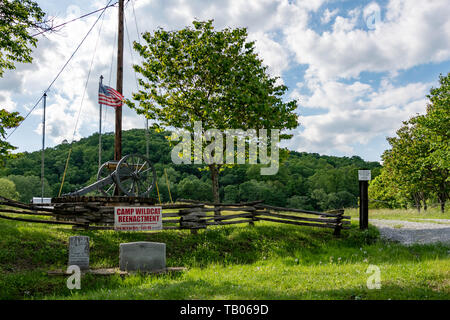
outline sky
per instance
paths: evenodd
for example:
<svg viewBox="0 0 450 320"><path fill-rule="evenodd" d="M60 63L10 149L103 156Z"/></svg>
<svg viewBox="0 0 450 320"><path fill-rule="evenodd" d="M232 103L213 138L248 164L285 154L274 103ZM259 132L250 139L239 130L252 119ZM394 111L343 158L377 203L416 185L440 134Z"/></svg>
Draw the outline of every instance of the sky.
<svg viewBox="0 0 450 320"><path fill-rule="evenodd" d="M272 76L276 76L289 88L284 100L298 100L299 127L291 132L295 136L281 145L292 150L339 156L359 156L368 161L380 161L383 151L389 148L386 137L394 136L402 122L417 114L424 114L428 100L426 96L432 87L437 87L440 74L446 75L450 70L450 9L447 0L380 0L374 1L296 0L129 0L125 9L124 74L124 95L129 98L137 89L136 76L131 66L141 62L140 58L130 47L130 43L140 40L139 33L151 32L159 28L174 30L192 26L192 21L214 19L214 27L219 30L228 27L247 27L250 41L255 41L256 48ZM70 142L98 132L99 108L97 101L99 76L104 75L103 83L115 87L117 6L107 10L47 94L45 147L52 147L66 140ZM97 19L100 12L68 24L57 32L38 36L39 42L33 52L33 64L18 64L15 70L6 71L0 82L0 106L10 111L17 111L24 116L34 106ZM42 101L16 131L7 140L18 148L15 152L36 151L42 147L42 124L43 106ZM105 6L110 0L50 1L37 0L38 5L58 24ZM123 129L144 128L145 122L143 117L124 105L123 116ZM114 109L103 106L103 132L114 132Z"/></svg>

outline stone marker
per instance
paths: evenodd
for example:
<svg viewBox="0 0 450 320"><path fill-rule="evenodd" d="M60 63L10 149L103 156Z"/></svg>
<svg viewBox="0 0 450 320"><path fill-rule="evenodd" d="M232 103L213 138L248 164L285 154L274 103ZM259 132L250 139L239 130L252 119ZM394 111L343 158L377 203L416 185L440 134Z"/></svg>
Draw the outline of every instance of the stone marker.
<svg viewBox="0 0 450 320"><path fill-rule="evenodd" d="M89 236L73 236L69 238L69 260L68 265L76 265L80 267L80 270L89 270Z"/></svg>
<svg viewBox="0 0 450 320"><path fill-rule="evenodd" d="M144 271L142 272L151 271L162 270L166 268L166 243L148 242L132 242L130 243L120 243L119 268L123 271Z"/></svg>

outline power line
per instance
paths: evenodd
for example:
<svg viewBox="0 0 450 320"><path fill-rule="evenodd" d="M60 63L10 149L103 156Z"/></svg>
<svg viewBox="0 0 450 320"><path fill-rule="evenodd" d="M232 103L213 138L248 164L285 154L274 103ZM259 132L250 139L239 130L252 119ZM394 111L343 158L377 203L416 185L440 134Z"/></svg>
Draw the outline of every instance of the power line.
<svg viewBox="0 0 450 320"><path fill-rule="evenodd" d="M137 20L135 11L134 2L132 2L132 7L135 23L138 38L138 42L140 45L140 34L139 32Z"/></svg>
<svg viewBox="0 0 450 320"><path fill-rule="evenodd" d="M109 0L107 6L103 8L103 10L97 19L79 44L76 48L75 50L66 62L53 80L44 92L44 93L39 99L37 102L27 114L19 125L13 129L13 131L6 137L5 141L9 139L9 138L20 126L28 117L34 110L36 107L40 102L45 94L49 91L52 86L56 81L79 49L95 26L100 19L107 8L111 7L110 4L112 0Z"/></svg>
<svg viewBox="0 0 450 320"><path fill-rule="evenodd" d="M85 85L81 101L80 108L76 121L76 122L72 138L72 142L74 140L79 120L81 113L84 100L88 85L95 57L101 33L104 20L104 15L101 24L99 30L97 39L95 45L93 55L91 60L89 69L86 82L85 81Z"/></svg>
<svg viewBox="0 0 450 320"><path fill-rule="evenodd" d="M128 27L126 19L126 15L124 13L125 31L126 29L127 40L130 52L131 60L133 66L134 66L134 61L133 48L132 48L130 36L128 31ZM134 73L134 76L136 84L136 88L137 90L139 89L138 82L136 74L136 72L133 67Z"/></svg>
<svg viewBox="0 0 450 320"><path fill-rule="evenodd" d="M53 27L53 26L35 34L32 35L32 37L35 37L44 33L55 30L56 29L64 26L70 23L86 17L98 12L102 10L104 10L110 7L115 6L118 2L113 3L115 4L107 5L107 6L88 13L83 15L79 17L63 23L59 25Z"/></svg>
<svg viewBox="0 0 450 320"><path fill-rule="evenodd" d="M73 143L77 129L82 109L86 91L87 89L93 65L94 60L96 55L97 48L100 37L103 24L105 16L103 14L103 18L101 23L100 26L97 39L95 45L91 61L84 89L77 118L76 121L68 154L62 180L59 191L58 196L58 198L61 194L65 179L66 174L68 169L69 161L71 155Z"/></svg>

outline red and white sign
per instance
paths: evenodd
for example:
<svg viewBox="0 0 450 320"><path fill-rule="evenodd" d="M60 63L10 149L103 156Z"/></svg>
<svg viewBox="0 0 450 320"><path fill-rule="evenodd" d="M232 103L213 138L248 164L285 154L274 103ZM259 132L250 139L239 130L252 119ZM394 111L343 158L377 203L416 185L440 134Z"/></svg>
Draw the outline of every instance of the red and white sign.
<svg viewBox="0 0 450 320"><path fill-rule="evenodd" d="M162 207L115 207L114 212L115 219L114 228L117 231L141 231L158 230L162 230Z"/></svg>

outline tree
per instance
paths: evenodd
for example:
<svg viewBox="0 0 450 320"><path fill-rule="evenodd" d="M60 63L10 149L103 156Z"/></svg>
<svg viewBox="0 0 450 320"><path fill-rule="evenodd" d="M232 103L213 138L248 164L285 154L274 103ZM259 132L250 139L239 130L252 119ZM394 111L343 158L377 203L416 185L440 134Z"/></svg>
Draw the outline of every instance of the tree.
<svg viewBox="0 0 450 320"><path fill-rule="evenodd" d="M10 157L10 152L13 150L18 149L13 146L5 140L6 136L6 129L17 127L23 119L18 112L9 112L2 108L0 111L0 164L2 164L6 158Z"/></svg>
<svg viewBox="0 0 450 320"><path fill-rule="evenodd" d="M14 200L18 200L19 198L19 194L16 190L16 188L15 184L11 180L4 178L0 178L0 196L10 199Z"/></svg>
<svg viewBox="0 0 450 320"><path fill-rule="evenodd" d="M326 192L322 189L314 189L311 194L311 198L315 204L314 207L319 210L326 210L328 207L328 196Z"/></svg>
<svg viewBox="0 0 450 320"><path fill-rule="evenodd" d="M450 151L449 147L450 135L450 73L445 77L440 75L440 88L431 88L429 97L430 102L427 106L427 112L423 115L418 115L404 122L402 127L398 130L395 137L387 138L391 148L385 151L382 156L384 167L381 174L383 180L374 182L371 192L387 198L392 198L393 190L397 191L396 202L403 198L413 200L419 212L423 202L425 209L427 200L436 196L441 204L441 212L445 211L445 202L449 199L450 187L449 169L450 165Z"/></svg>
<svg viewBox="0 0 450 320"><path fill-rule="evenodd" d="M287 200L287 207L292 208L302 209L307 210L311 210L315 209L311 206L310 202L310 198L305 196L301 196L295 195Z"/></svg>
<svg viewBox="0 0 450 320"><path fill-rule="evenodd" d="M37 197L41 196L42 189L41 181L40 177L36 176L9 175L7 178L14 183L17 191L19 195L19 199L21 202L28 203L32 200L33 197ZM51 197L52 193L47 179L44 179L44 197Z"/></svg>
<svg viewBox="0 0 450 320"><path fill-rule="evenodd" d="M228 185L224 187L224 200L223 198L224 203L236 203L240 201L239 190L239 186L237 185Z"/></svg>
<svg viewBox="0 0 450 320"><path fill-rule="evenodd" d="M390 174L387 167L385 167L386 169L382 170L381 174L370 181L368 190L371 208L399 208L405 206L405 202L397 185L397 184L392 181L392 174Z"/></svg>
<svg viewBox="0 0 450 320"><path fill-rule="evenodd" d="M413 201L418 211L420 212L421 204L425 197L430 171L430 166L425 166L423 160L426 155L428 148L428 142L424 137L419 135L416 126L412 124L411 119L408 121L404 121L402 127L397 132L397 137L386 138L393 149L385 152L382 157L385 167L389 170L392 175L391 182L398 186L399 196L402 196Z"/></svg>
<svg viewBox="0 0 450 320"><path fill-rule="evenodd" d="M189 176L180 181L177 187L178 191L178 195L182 198L197 200L205 200L210 201L212 198L211 188L209 184L205 182L201 181L201 180L194 176Z"/></svg>
<svg viewBox="0 0 450 320"><path fill-rule="evenodd" d="M30 29L41 29L46 27L43 19L45 13L41 10L36 2L29 0L0 0L0 77L2 77L6 69L15 69L15 63L30 63L32 60L31 54L32 50L31 47L36 47L37 39L30 34ZM17 149L5 141L5 129L9 129L18 126L23 119L17 112L9 112L4 109L0 109L0 162L4 161L11 151Z"/></svg>
<svg viewBox="0 0 450 320"><path fill-rule="evenodd" d="M263 128L284 130L296 128L298 124L295 112L297 105L296 101L283 102L282 97L287 90L286 86L277 84L277 78L268 76L267 69L255 51L255 42L247 42L247 30L243 28L214 30L211 20L206 22L194 21L192 29L188 27L177 31L166 31L161 28L152 34L148 32L142 34L146 44L134 43L134 47L143 59L142 65L135 65L134 69L144 77L138 80L143 89L132 95L138 104L128 101L128 105L139 113L159 122L161 126L179 128L194 132L194 123L199 120L202 124L202 137L206 130L214 128L219 130L240 129L244 131L251 129L259 130ZM214 201L219 202L219 172L223 164L215 162L208 165L211 175ZM289 134L281 134L280 138L290 138Z"/></svg>
<svg viewBox="0 0 450 320"><path fill-rule="evenodd" d="M46 29L43 19L45 14L41 9L36 2L29 0L1 0L0 3L0 67L0 77L2 76L5 69L15 69L15 62L24 63L30 63L32 60L31 53L32 51L31 46L36 47L37 39L30 34L30 29Z"/></svg>
<svg viewBox="0 0 450 320"><path fill-rule="evenodd" d="M428 186L434 189L441 206L441 211L444 212L445 208L445 202L449 199L450 189L450 177L449 173L450 165L450 148L449 144L450 140L450 72L445 76L440 75L439 79L440 87L431 89L428 97L430 102L427 106L427 111L425 115L418 116L412 119L411 123L415 124L419 135L426 138L428 145L428 149L424 157L423 162L429 169L429 174L428 178L432 177L432 180L428 179Z"/></svg>

